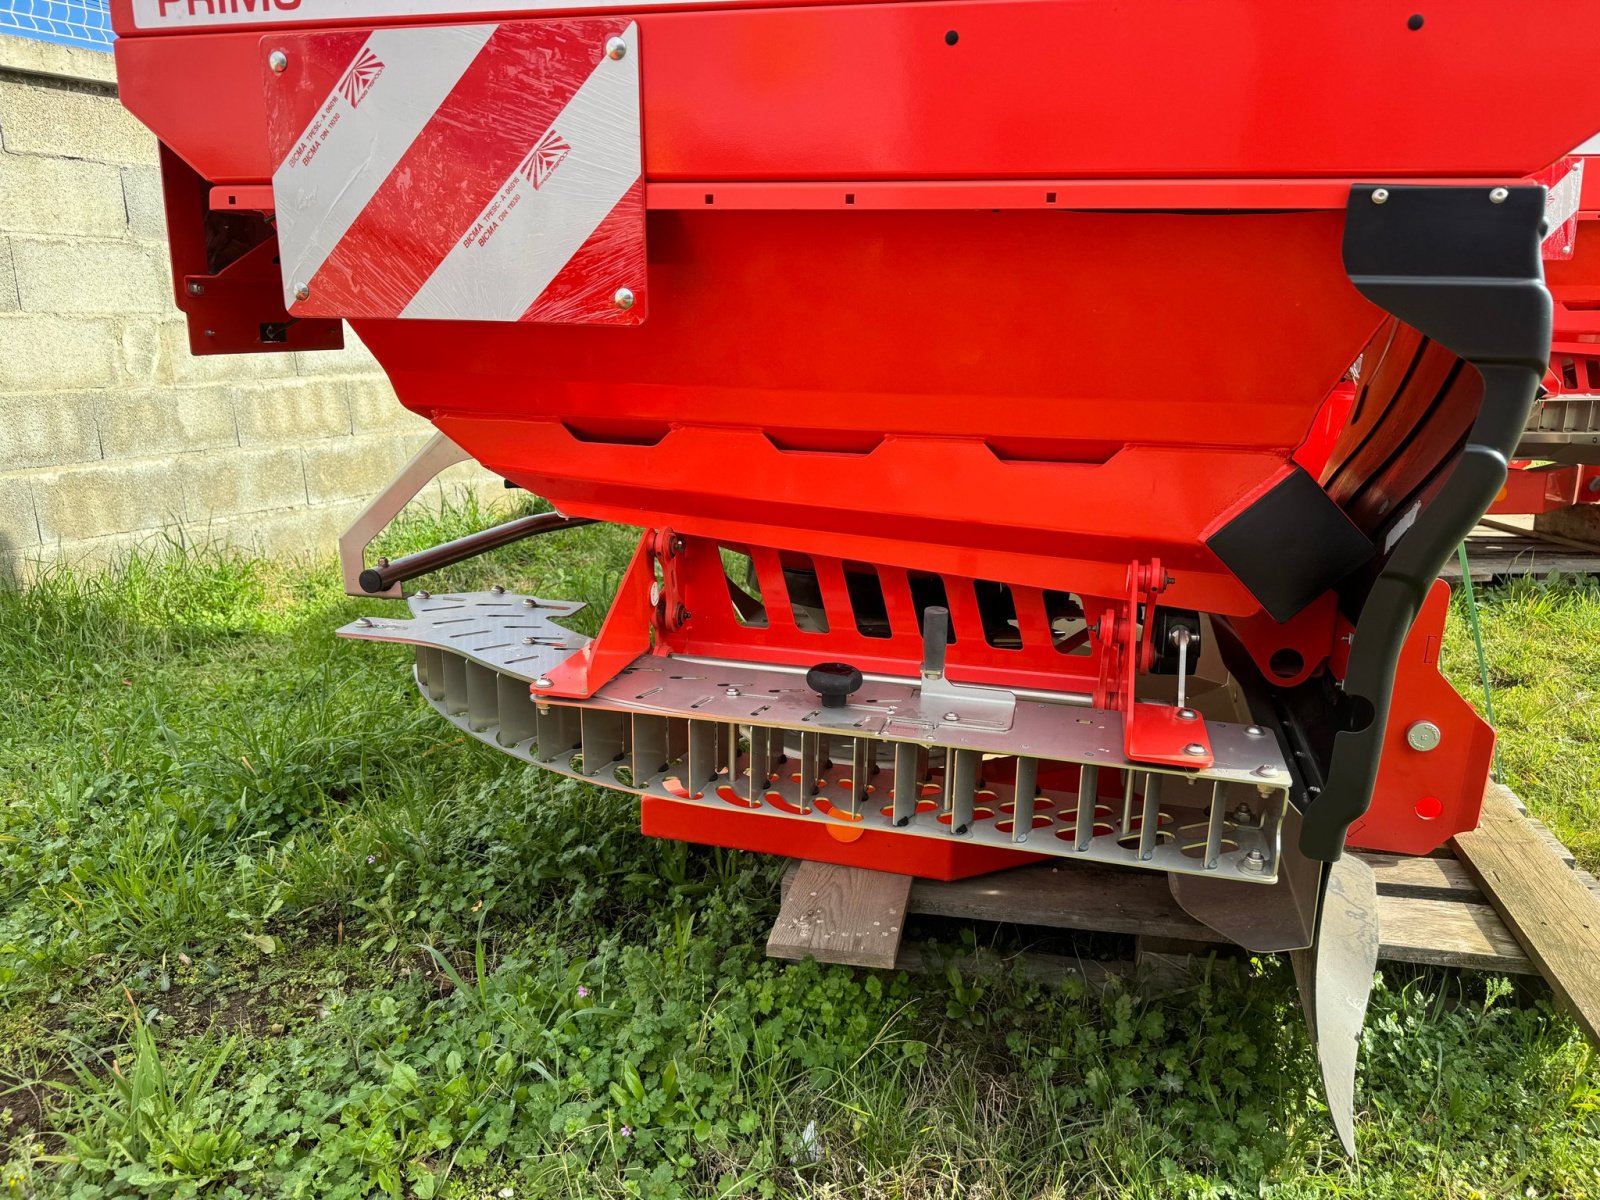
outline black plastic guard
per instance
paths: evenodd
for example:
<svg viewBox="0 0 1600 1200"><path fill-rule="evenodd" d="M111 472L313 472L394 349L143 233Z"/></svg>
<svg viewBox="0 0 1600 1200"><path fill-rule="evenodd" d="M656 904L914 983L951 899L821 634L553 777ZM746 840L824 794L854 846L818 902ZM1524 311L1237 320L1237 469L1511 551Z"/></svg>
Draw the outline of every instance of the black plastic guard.
<svg viewBox="0 0 1600 1200"><path fill-rule="evenodd" d="M1387 557L1359 612L1325 788L1306 811L1299 844L1306 855L1329 862L1340 858L1349 825L1367 811L1376 779L1398 658L1413 621L1440 568L1497 496L1533 403L1550 352L1552 301L1544 286L1540 247L1544 231L1545 188L1436 187L1397 185L1355 185L1349 198L1343 248L1345 268L1356 288L1371 301L1459 355L1480 372L1484 383L1482 403L1459 458L1432 500L1401 515L1388 534Z"/></svg>

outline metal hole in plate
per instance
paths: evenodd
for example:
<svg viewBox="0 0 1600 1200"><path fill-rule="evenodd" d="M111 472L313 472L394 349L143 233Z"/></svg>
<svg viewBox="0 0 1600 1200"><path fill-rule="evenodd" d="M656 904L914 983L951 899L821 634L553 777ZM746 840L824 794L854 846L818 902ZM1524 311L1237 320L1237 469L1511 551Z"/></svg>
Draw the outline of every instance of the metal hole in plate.
<svg viewBox="0 0 1600 1200"><path fill-rule="evenodd" d="M1092 828L1093 836L1097 837L1111 835L1114 831L1114 826L1104 822L1096 822ZM1056 829L1056 837L1061 840L1069 842L1075 841L1077 835L1075 827L1067 827ZM1133 848L1137 848L1138 838L1133 838ZM1128 839L1120 839L1119 844L1127 844ZM1035 818L1036 828L1040 818Z"/></svg>
<svg viewBox="0 0 1600 1200"><path fill-rule="evenodd" d="M751 809L760 807L761 802L757 800L747 799L739 794L733 787L727 784L721 784L716 789L718 797L725 802L739 808Z"/></svg>
<svg viewBox="0 0 1600 1200"><path fill-rule="evenodd" d="M703 798L703 794L698 793L692 794L679 778L674 776L663 780L661 786L662 790L680 798L696 800Z"/></svg>
<svg viewBox="0 0 1600 1200"><path fill-rule="evenodd" d="M997 822L995 827L999 832L1010 834L1015 826L1013 820L1002 820ZM1032 827L1036 829L1046 827L1052 824L1050 817L1035 815L1032 822ZM1071 836L1070 831L1067 836Z"/></svg>
<svg viewBox="0 0 1600 1200"><path fill-rule="evenodd" d="M1181 844L1180 849L1184 856L1191 859L1202 860L1206 858L1206 852L1207 844L1204 838L1196 841ZM1228 853L1236 850L1240 847L1237 841L1227 838L1222 838L1219 845L1219 853Z"/></svg>
<svg viewBox="0 0 1600 1200"><path fill-rule="evenodd" d="M846 809L841 808L819 796L814 803L817 810L834 819L850 823L860 823L864 818L861 813L852 814Z"/></svg>
<svg viewBox="0 0 1600 1200"><path fill-rule="evenodd" d="M1117 838L1117 844L1126 849L1137 851L1140 846L1142 832L1136 832ZM1158 843L1172 841L1173 835L1170 831L1157 828L1156 839Z"/></svg>
<svg viewBox="0 0 1600 1200"><path fill-rule="evenodd" d="M992 809L975 807L972 812L972 822L993 818L994 814ZM951 823L953 814L946 812L940 814L937 819L939 823L947 825Z"/></svg>
<svg viewBox="0 0 1600 1200"><path fill-rule="evenodd" d="M915 807L916 814L920 814L938 811L939 805L935 802L928 800L919 800ZM894 815L894 805L887 805L880 809L881 816L892 819Z"/></svg>
<svg viewBox="0 0 1600 1200"><path fill-rule="evenodd" d="M1034 797L1033 806L1035 812L1047 811L1055 807L1055 802L1043 796ZM999 811L1008 814L1015 812L1015 801L1009 801L999 805Z"/></svg>
<svg viewBox="0 0 1600 1200"><path fill-rule="evenodd" d="M840 788L849 789L853 786L853 779L849 777L842 777L832 780L832 783ZM865 792L870 795L878 791L875 785L869 784L865 786Z"/></svg>

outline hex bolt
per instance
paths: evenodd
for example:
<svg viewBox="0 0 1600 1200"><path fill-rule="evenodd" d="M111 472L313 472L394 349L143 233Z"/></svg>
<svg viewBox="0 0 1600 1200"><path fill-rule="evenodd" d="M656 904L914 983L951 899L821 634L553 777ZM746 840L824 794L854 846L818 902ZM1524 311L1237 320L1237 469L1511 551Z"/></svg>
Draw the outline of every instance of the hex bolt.
<svg viewBox="0 0 1600 1200"><path fill-rule="evenodd" d="M1414 723L1409 726L1406 733L1406 739L1409 746L1416 751L1423 752L1431 751L1438 747L1442 740L1442 733L1439 727L1431 721L1423 720Z"/></svg>
<svg viewBox="0 0 1600 1200"><path fill-rule="evenodd" d="M1370 195L1372 203L1380 205L1386 203L1389 198L1390 192L1385 188L1380 187L1374 189Z"/></svg>
<svg viewBox="0 0 1600 1200"><path fill-rule="evenodd" d="M540 676L534 680L534 687L540 689L548 689L553 687L553 683L549 678Z"/></svg>
<svg viewBox="0 0 1600 1200"><path fill-rule="evenodd" d="M1496 187L1490 191L1489 196L1490 202L1497 205L1504 202L1509 196L1509 192L1507 188L1503 187Z"/></svg>
<svg viewBox="0 0 1600 1200"><path fill-rule="evenodd" d="M268 59L268 66L274 74L282 74L286 70L288 63L287 53L280 49L276 49L270 52Z"/></svg>
<svg viewBox="0 0 1600 1200"><path fill-rule="evenodd" d="M1183 752L1189 756L1198 757L1206 754L1206 747L1202 744L1197 742L1193 742L1186 745Z"/></svg>
<svg viewBox="0 0 1600 1200"><path fill-rule="evenodd" d="M617 308L624 311L630 310L635 305L635 295L631 289L623 287L614 291L613 302Z"/></svg>
<svg viewBox="0 0 1600 1200"><path fill-rule="evenodd" d="M1241 802L1233 811L1231 815L1235 823L1239 825L1253 825L1255 821L1254 813L1247 805Z"/></svg>
<svg viewBox="0 0 1600 1200"><path fill-rule="evenodd" d="M1266 866L1266 858L1259 849L1251 849L1241 864L1243 870L1253 873L1260 873L1264 871Z"/></svg>
<svg viewBox="0 0 1600 1200"><path fill-rule="evenodd" d="M627 43L622 37L612 37L606 42L605 49L606 56L613 61L623 60L627 53Z"/></svg>

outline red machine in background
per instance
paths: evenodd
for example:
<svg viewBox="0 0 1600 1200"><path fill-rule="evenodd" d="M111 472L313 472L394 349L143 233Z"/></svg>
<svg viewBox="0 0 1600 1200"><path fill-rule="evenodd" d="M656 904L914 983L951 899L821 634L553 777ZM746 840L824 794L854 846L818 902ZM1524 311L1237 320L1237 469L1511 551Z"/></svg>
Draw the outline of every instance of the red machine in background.
<svg viewBox="0 0 1600 1200"><path fill-rule="evenodd" d="M1540 396L1520 444L1505 488L1490 510L1493 514L1547 514L1600 503L1600 159L1584 152L1600 148L1600 138L1546 173L1550 187L1547 203L1547 283L1554 301L1553 341L1549 369L1541 385Z"/></svg>
<svg viewBox="0 0 1600 1200"><path fill-rule="evenodd" d="M335 347L347 319L436 438L345 538L350 589L397 597L406 579L504 540L597 519L644 529L598 638L562 627L573 605L517 592L409 597L412 620L364 619L341 633L415 645L422 693L456 726L543 767L641 794L647 833L950 878L1051 855L1166 871L1185 909L1252 950L1292 950L1305 968L1336 1119L1348 1146L1355 1037L1377 942L1371 877L1346 844L1421 853L1475 823L1493 736L1437 673L1446 597L1437 568L1499 493L1551 353L1551 305L1541 266L1570 230L1546 228L1546 171L1600 125L1600 79L1572 78L1559 107L1525 82L1550 28L1600 37L1600 9L1582 0L1539 0L1512 13L1491 0L1420 12L1382 0L1284 5L1037 0L763 4L693 0L557 14L528 0L113 0L123 100L161 137L176 285L196 354ZM363 564L363 545L437 468L469 455L562 512L397 563Z"/></svg>

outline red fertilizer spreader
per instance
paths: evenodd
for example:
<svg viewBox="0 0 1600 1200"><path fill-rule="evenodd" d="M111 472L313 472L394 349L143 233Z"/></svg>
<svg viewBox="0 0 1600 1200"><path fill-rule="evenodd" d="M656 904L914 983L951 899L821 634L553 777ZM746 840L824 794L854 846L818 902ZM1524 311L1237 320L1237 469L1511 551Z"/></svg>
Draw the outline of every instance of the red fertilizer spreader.
<svg viewBox="0 0 1600 1200"><path fill-rule="evenodd" d="M1371 874L1347 845L1421 855L1476 823L1494 736L1437 670L1447 596L1438 568L1499 494L1551 358L1552 304L1543 273L1573 269L1567 154L1600 127L1600 74L1568 75L1557 104L1536 82L1552 30L1574 45L1600 45L1600 7L1587 0L1455 0L1447 6L1235 0L950 0L772 5L726 0L541 4L533 0L112 0L123 99L161 139L176 291L197 355L337 348L346 320L437 435L344 538L351 592L398 597L406 580L508 540L602 520L643 529L604 625L592 641L564 625L576 604L514 591L408 597L411 619L363 618L340 633L415 646L417 686L448 723L542 768L641 795L646 833L943 879L1044 859L1163 871L1187 912L1252 951L1292 951L1306 975L1335 1118L1348 1144L1356 1040L1378 941ZM557 509L404 560L363 562L366 543L438 469L470 456Z"/></svg>

